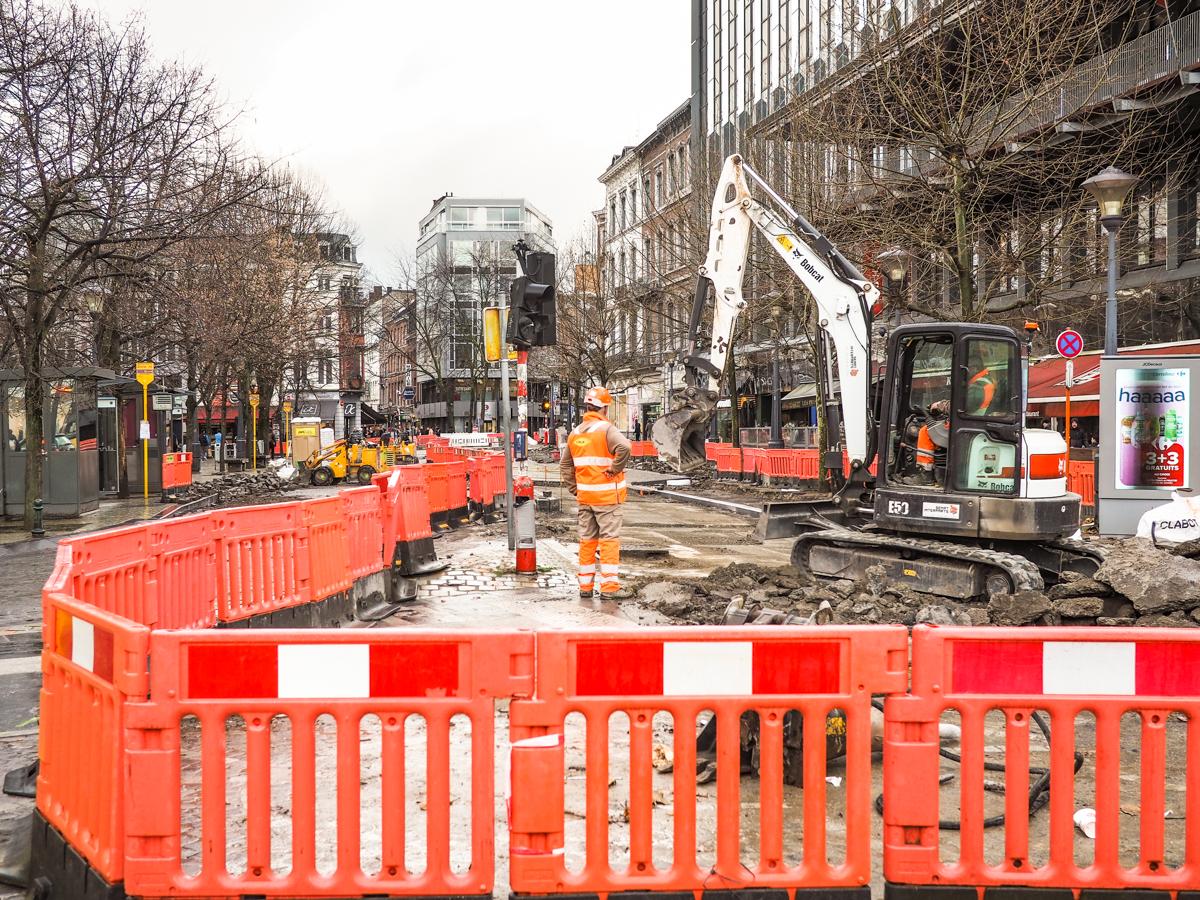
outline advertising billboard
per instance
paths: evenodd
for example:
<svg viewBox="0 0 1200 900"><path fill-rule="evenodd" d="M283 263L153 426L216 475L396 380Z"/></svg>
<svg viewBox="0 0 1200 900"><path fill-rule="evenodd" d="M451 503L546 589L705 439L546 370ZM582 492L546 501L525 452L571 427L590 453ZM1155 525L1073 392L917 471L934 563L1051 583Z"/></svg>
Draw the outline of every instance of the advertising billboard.
<svg viewBox="0 0 1200 900"><path fill-rule="evenodd" d="M1167 491L1186 486L1190 455L1187 432L1189 414L1190 372L1187 368L1137 369L1122 368L1115 372L1117 465L1115 469L1116 488L1120 490L1154 489Z"/></svg>
<svg viewBox="0 0 1200 900"><path fill-rule="evenodd" d="M1102 535L1134 535L1142 514L1172 500L1172 492L1187 488L1200 493L1200 469L1191 458L1200 435L1190 411L1193 385L1200 383L1200 357L1189 355L1148 355L1125 355L1101 359L1099 392L1100 442L1096 463L1097 524Z"/></svg>

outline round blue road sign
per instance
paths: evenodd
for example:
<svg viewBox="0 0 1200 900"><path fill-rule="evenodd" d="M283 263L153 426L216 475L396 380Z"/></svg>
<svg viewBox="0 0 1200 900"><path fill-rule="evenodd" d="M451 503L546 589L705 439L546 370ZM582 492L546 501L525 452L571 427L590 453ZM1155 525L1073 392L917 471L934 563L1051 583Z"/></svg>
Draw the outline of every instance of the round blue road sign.
<svg viewBox="0 0 1200 900"><path fill-rule="evenodd" d="M1082 337L1078 332L1068 329L1060 333L1056 340L1056 350L1064 358L1071 359L1079 355L1083 349L1083 341Z"/></svg>

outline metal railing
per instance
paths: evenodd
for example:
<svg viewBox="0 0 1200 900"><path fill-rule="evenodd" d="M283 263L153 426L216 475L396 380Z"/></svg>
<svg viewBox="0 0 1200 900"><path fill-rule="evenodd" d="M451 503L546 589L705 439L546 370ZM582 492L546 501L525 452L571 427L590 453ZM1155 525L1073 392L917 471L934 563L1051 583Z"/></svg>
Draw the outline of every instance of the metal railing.
<svg viewBox="0 0 1200 900"><path fill-rule="evenodd" d="M810 449L817 447L817 428L813 426L785 426L782 430L783 443L785 448L797 448ZM741 446L746 447L767 447L770 441L770 426L741 428L739 431Z"/></svg>

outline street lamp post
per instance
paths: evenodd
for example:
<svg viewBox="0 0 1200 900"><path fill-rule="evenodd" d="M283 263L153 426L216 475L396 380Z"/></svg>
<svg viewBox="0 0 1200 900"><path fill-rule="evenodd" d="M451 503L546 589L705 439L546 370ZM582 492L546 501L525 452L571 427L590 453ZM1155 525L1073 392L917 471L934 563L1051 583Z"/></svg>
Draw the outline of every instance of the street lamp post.
<svg viewBox="0 0 1200 900"><path fill-rule="evenodd" d="M882 269L887 280L887 294L889 303L892 307L894 325L899 325L901 315L900 300L908 265L908 254L904 251L897 248L891 248L878 254L876 260Z"/></svg>
<svg viewBox="0 0 1200 900"><path fill-rule="evenodd" d="M776 302L771 311L772 328L774 339L771 362L772 372L772 393L770 435L767 445L769 449L784 449L782 434L782 403L781 384L779 366L779 342L782 336L780 328L783 310Z"/></svg>
<svg viewBox="0 0 1200 900"><path fill-rule="evenodd" d="M1117 234L1124 221L1123 207L1125 200L1137 179L1112 165L1102 171L1083 182L1083 186L1096 200L1100 215L1100 221L1107 235L1108 250L1107 291L1104 344L1104 355L1108 357L1117 356L1118 334L1116 288L1118 267Z"/></svg>

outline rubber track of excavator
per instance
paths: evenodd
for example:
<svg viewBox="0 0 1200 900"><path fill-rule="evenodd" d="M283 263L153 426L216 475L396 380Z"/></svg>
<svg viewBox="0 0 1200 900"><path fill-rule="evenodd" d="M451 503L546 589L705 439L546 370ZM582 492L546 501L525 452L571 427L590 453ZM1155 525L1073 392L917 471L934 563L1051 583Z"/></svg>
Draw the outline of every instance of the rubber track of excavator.
<svg viewBox="0 0 1200 900"><path fill-rule="evenodd" d="M903 537L866 531L854 531L847 529L828 529L801 534L796 540L792 555L793 565L808 561L805 547L817 543L832 543L903 551L971 563L979 563L1005 572L1012 582L1014 591L1031 590L1043 590L1045 585L1037 564L1019 555L965 544Z"/></svg>

